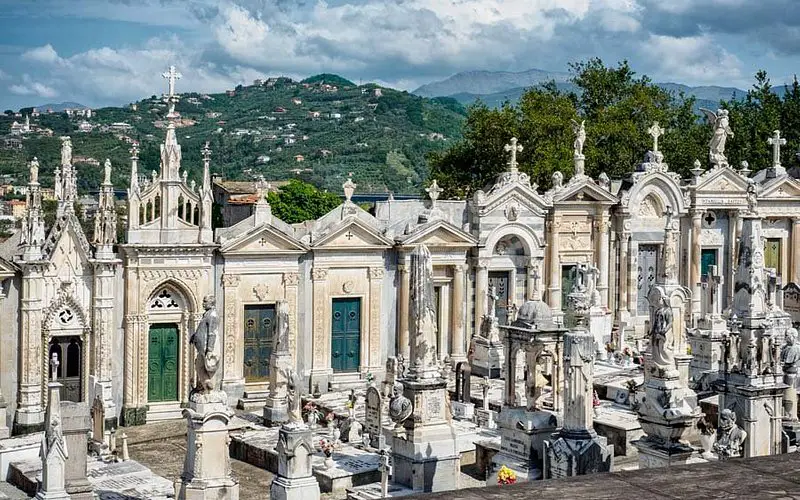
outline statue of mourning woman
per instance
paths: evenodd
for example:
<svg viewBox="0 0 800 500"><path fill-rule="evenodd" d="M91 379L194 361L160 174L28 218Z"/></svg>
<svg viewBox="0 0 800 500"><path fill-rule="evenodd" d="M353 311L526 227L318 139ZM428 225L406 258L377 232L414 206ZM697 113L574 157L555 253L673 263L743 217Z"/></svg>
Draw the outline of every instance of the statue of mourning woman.
<svg viewBox="0 0 800 500"><path fill-rule="evenodd" d="M287 381L287 403L288 425L294 427L300 427L304 426L301 409L301 397L299 391L300 383L299 376L295 370L291 368L286 370L285 374Z"/></svg>
<svg viewBox="0 0 800 500"><path fill-rule="evenodd" d="M196 348L195 369L195 385L190 396L190 400L199 403L209 403L216 402L225 403L226 399L225 393L220 390L220 382L216 376L219 367L220 355L220 346L218 341L219 333L219 317L216 310L215 296L207 295L203 301L204 313L195 332L190 339L190 344Z"/></svg>
<svg viewBox="0 0 800 500"><path fill-rule="evenodd" d="M673 313L671 308L666 299L662 299L662 304L654 311L650 337L651 361L658 371L657 375L661 378L670 378L677 377L678 373L675 367L674 354L672 349L673 339Z"/></svg>

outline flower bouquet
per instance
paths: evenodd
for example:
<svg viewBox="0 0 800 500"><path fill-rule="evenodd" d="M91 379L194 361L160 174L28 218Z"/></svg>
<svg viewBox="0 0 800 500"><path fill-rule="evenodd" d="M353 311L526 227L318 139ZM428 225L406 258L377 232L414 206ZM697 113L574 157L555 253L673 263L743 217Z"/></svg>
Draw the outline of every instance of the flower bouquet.
<svg viewBox="0 0 800 500"><path fill-rule="evenodd" d="M325 454L326 457L331 457L333 453L334 449L334 443L330 440L326 438L322 438L319 443L321 451Z"/></svg>
<svg viewBox="0 0 800 500"><path fill-rule="evenodd" d="M498 479L497 481L498 485L507 485L516 483L517 478L515 472L507 467L508 466L503 465L498 472Z"/></svg>

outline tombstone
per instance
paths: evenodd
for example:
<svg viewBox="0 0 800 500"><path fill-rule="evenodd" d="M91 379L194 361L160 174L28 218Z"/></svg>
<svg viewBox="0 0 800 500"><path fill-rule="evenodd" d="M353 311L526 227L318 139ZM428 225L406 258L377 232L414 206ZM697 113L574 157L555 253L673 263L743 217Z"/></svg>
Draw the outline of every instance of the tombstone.
<svg viewBox="0 0 800 500"><path fill-rule="evenodd" d="M471 368L469 362L459 362L456 366L456 401L452 401L451 404L453 415L456 419L472 421L474 417L474 405L471 401Z"/></svg>
<svg viewBox="0 0 800 500"><path fill-rule="evenodd" d="M127 435L124 431L121 436L122 442L122 455L121 457L122 461L127 461L130 459L129 456L129 451L128 446Z"/></svg>
<svg viewBox="0 0 800 500"><path fill-rule="evenodd" d="M364 432L368 433L370 437L370 446L378 449L382 449L386 446L385 438L382 427L382 418L383 398L377 388L371 386L367 388L366 397L366 412L365 417Z"/></svg>
<svg viewBox="0 0 800 500"><path fill-rule="evenodd" d="M66 465L68 454L67 445L63 435L61 414L60 393L63 384L56 381L55 375L48 384L49 396L45 419L45 431L42 436L40 451L40 457L42 461L42 477L35 499L40 500L69 500L70 497L66 490ZM51 363L53 375L57 373L57 369L59 362L54 352Z"/></svg>
<svg viewBox="0 0 800 500"><path fill-rule="evenodd" d="M303 422L289 422L291 423L282 425L279 431L278 442L276 449L278 454L278 468L277 475L273 481L270 490L270 500L314 500L320 498L320 492L319 485L312 471L312 457L315 451L312 432Z"/></svg>
<svg viewBox="0 0 800 500"><path fill-rule="evenodd" d="M105 409L102 398L99 394L94 400L91 409L92 430L91 434L90 449L99 455L104 455L108 453L109 441L106 436L105 417Z"/></svg>
<svg viewBox="0 0 800 500"><path fill-rule="evenodd" d="M389 455L385 449L380 449L380 461L379 470L381 473L381 498L388 498L388 480L390 469L389 459Z"/></svg>
<svg viewBox="0 0 800 500"><path fill-rule="evenodd" d="M92 485L87 478L87 443L90 426L90 411L87 403L61 402L61 410L63 434L68 454L65 470L65 480L66 490L72 500L92 500L94 497Z"/></svg>

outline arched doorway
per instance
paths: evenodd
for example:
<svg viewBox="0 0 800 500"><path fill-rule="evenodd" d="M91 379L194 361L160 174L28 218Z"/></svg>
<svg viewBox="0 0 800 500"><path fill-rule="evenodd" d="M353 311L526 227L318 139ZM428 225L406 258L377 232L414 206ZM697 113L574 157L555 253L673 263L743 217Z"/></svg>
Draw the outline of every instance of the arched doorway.
<svg viewBox="0 0 800 500"><path fill-rule="evenodd" d="M148 355L148 402L154 403L161 402L179 401L180 346L180 327L184 318L185 303L181 296L170 287L161 287L148 304L148 310L149 322L147 351Z"/></svg>
<svg viewBox="0 0 800 500"><path fill-rule="evenodd" d="M60 397L64 401L79 402L83 400L83 379L84 375L83 364L83 340L78 336L70 335L68 336L55 336L50 340L48 350L48 360L58 359L55 377L62 385ZM48 379L53 381L53 364L51 361L48 365Z"/></svg>

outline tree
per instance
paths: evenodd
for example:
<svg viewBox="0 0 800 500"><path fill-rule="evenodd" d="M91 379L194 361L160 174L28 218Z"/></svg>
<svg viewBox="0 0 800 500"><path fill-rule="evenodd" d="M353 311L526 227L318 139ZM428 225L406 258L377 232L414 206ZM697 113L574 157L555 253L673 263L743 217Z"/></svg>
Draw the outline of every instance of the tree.
<svg viewBox="0 0 800 500"><path fill-rule="evenodd" d="M319 218L335 208L341 204L341 199L335 194L319 190L311 184L298 180L290 180L288 184L282 186L278 192L269 192L267 199L270 204L273 215L288 223L297 223Z"/></svg>
<svg viewBox="0 0 800 500"><path fill-rule="evenodd" d="M566 174L572 174L572 137L571 120L586 121L587 140L584 148L587 175L596 176L603 172L613 177L621 177L642 161L644 153L653 146L646 130L656 120L669 131L661 141L661 147L672 169L686 176L695 158L703 157L706 137L692 110L694 99L671 93L653 84L646 76L638 77L624 60L615 67L606 67L599 58L570 65L577 93L560 91L553 82L529 89L523 94L518 105L505 104L501 109L493 110L480 103L469 108L463 131L463 139L445 152L430 154L431 178L436 178L445 191L445 196L465 198L488 185L506 168L507 156L504 147L511 137L517 137L525 149L518 155L519 168L530 175L533 181L545 188L550 186L553 171L558 170Z"/></svg>

